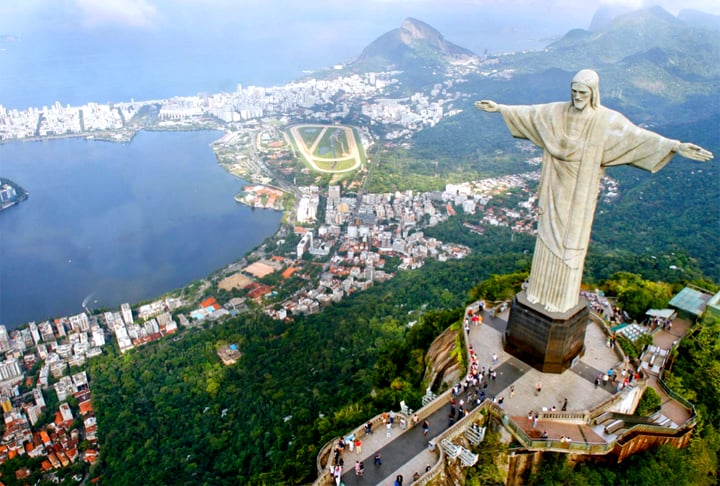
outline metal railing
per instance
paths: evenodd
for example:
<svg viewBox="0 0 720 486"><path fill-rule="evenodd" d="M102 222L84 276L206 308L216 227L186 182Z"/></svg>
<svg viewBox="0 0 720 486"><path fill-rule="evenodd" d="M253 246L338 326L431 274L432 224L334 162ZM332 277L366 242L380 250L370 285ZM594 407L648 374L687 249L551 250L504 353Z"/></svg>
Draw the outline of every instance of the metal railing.
<svg viewBox="0 0 720 486"><path fill-rule="evenodd" d="M691 416L696 418L696 410L693 404L683 397L671 389L669 387L661 377L658 377L657 380L658 383L666 394L689 410L691 411Z"/></svg>

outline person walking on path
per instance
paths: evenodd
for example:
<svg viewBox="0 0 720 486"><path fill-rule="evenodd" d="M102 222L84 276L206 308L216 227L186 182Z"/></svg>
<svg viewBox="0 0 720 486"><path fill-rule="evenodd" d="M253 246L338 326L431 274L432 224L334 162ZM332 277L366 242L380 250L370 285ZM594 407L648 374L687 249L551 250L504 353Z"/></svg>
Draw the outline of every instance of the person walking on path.
<svg viewBox="0 0 720 486"><path fill-rule="evenodd" d="M542 387L542 383L539 381L537 381L535 386L536 388L536 395L538 395L541 393Z"/></svg>
<svg viewBox="0 0 720 486"><path fill-rule="evenodd" d="M382 464L382 454L379 452L377 452L374 457L374 465L379 466L383 465Z"/></svg>
<svg viewBox="0 0 720 486"><path fill-rule="evenodd" d="M567 411L568 404L568 400L567 396L564 400L563 404L561 408L561 411Z"/></svg>
<svg viewBox="0 0 720 486"><path fill-rule="evenodd" d="M422 423L423 434L426 438L429 432L430 425L428 420L424 420L423 425Z"/></svg>

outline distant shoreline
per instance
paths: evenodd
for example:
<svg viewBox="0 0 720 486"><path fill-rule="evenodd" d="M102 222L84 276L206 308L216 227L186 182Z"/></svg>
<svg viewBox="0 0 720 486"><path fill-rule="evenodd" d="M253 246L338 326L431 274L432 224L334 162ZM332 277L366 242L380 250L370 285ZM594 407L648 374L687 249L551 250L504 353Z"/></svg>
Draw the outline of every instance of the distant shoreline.
<svg viewBox="0 0 720 486"><path fill-rule="evenodd" d="M81 138L93 141L103 141L121 143L126 143L132 141L132 140L140 130L137 130L131 133L113 132L104 132L101 134L94 134L90 132L37 136L0 140L0 144L3 144L17 142L40 142L52 140L59 140L77 138Z"/></svg>

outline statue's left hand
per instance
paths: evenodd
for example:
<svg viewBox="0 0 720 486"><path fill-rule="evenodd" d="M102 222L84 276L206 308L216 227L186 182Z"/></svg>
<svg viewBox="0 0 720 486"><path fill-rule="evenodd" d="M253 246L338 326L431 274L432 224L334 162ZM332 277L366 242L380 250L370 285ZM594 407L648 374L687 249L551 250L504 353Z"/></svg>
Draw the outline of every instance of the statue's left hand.
<svg viewBox="0 0 720 486"><path fill-rule="evenodd" d="M696 160L704 162L709 160L713 158L713 154L709 151L697 145L690 143L680 143L676 148L676 153L684 157L689 159Z"/></svg>
<svg viewBox="0 0 720 486"><path fill-rule="evenodd" d="M475 102L474 105L477 109L488 112L496 112L500 109L498 105L495 101L489 100L481 100Z"/></svg>

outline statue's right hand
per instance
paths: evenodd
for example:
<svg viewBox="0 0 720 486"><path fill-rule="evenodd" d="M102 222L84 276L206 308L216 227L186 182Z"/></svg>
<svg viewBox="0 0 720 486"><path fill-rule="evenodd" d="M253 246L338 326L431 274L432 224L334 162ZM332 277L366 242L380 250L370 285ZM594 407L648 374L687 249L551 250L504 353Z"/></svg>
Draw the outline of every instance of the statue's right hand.
<svg viewBox="0 0 720 486"><path fill-rule="evenodd" d="M498 104L491 100L481 100L475 102L474 105L477 109L488 112L498 112Z"/></svg>

